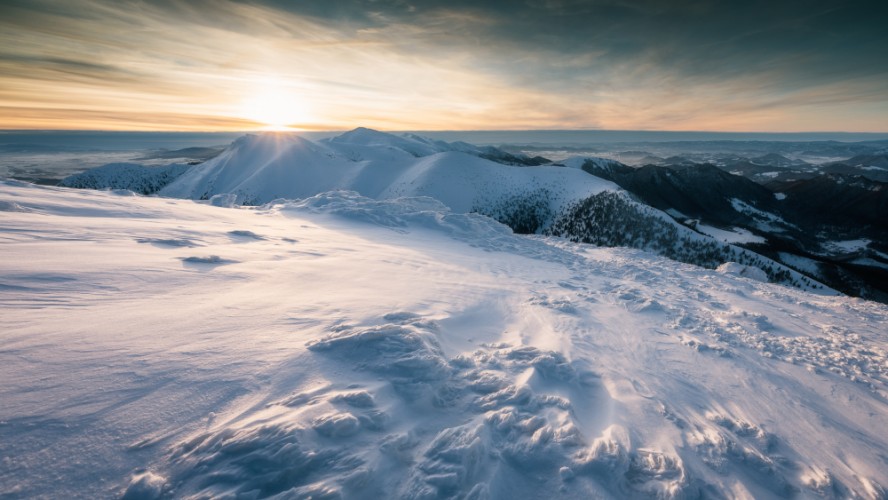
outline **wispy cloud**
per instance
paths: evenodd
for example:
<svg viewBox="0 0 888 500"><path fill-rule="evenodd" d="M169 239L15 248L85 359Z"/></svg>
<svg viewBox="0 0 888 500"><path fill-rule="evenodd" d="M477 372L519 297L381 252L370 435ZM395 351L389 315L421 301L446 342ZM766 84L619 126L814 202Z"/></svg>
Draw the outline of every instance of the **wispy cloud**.
<svg viewBox="0 0 888 500"><path fill-rule="evenodd" d="M258 126L245 109L255 94L274 90L303 103L293 121L314 128L345 128L360 124L388 129L611 128L757 130L888 130L888 63L882 53L888 42L875 1L715 2L692 0L673 2L610 0L447 1L421 0L186 1L32 0L0 2L0 105L4 110L0 127L214 129Z"/></svg>

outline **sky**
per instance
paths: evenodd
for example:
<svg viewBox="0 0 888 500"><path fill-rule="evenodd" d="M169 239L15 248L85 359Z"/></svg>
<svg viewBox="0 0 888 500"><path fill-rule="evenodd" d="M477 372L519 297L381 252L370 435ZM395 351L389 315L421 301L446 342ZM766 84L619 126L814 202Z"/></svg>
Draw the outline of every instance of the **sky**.
<svg viewBox="0 0 888 500"><path fill-rule="evenodd" d="M538 0L480 1L458 0L337 0L260 1L0 0L0 129L169 130L214 131L289 127L304 130L338 130L364 126L387 130L502 130L569 129L744 131L782 132L812 131L888 132L888 33L884 0L872 1Z"/></svg>

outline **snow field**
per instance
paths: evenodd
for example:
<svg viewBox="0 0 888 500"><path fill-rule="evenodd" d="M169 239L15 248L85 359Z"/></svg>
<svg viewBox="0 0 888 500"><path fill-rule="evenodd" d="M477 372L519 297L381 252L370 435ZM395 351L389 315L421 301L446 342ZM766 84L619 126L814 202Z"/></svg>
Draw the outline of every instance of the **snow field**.
<svg viewBox="0 0 888 500"><path fill-rule="evenodd" d="M373 200L343 191L251 209L223 208L186 201L41 187L11 182L0 184L0 300L1 308L0 491L18 497L99 496L158 497L537 498L747 496L762 498L792 496L884 497L887 410L886 306L844 297L821 296L676 263L638 250L596 248L543 237L519 237L484 216L454 213L430 198Z"/></svg>

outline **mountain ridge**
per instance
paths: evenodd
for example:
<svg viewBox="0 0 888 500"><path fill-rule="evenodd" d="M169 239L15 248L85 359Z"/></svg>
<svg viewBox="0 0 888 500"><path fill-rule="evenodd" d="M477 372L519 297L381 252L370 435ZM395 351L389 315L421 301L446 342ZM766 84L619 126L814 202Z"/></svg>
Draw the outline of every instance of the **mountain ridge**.
<svg viewBox="0 0 888 500"><path fill-rule="evenodd" d="M622 189L611 181L592 175L582 168L587 159L575 158L558 164L528 167L492 161L485 157L490 150L408 136L397 136L364 128L359 128L339 136L315 142L293 136L269 134L244 136L215 158L193 167L157 192L161 196L207 200L217 196L233 196L231 202L241 205L260 205L278 199L302 199L333 190L348 190L376 199L427 196L437 199L456 212L475 212L489 216L521 233L545 233L588 243L622 245L650 250L686 262L714 268L731 259L760 268L771 280L813 290L825 290L823 285L766 257L715 240L678 223L665 213L639 205L637 201L620 195L615 198L602 195L606 192L621 193ZM589 224L573 219L586 217L602 208L620 205L633 215L625 219L605 217L606 224ZM625 172L628 167L612 160L595 159L596 164L614 172ZM634 229L626 224L638 225L637 238L626 238L625 233ZM663 234L669 234L673 241L668 243Z"/></svg>

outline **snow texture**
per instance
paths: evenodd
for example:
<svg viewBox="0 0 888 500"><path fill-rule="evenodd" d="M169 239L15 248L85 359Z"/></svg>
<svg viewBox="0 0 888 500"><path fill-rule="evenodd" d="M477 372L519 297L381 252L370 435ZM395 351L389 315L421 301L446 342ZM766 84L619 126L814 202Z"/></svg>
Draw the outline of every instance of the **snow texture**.
<svg viewBox="0 0 888 500"><path fill-rule="evenodd" d="M0 198L20 208L0 216L0 381L0 493L10 498L686 498L755 497L885 498L888 481L888 307L843 296L819 295L758 281L753 270L732 264L717 272L677 263L640 250L594 247L542 236L519 236L485 216L457 212L428 197L371 199L353 192L327 192L299 201L280 201L257 208L220 208L206 203L0 182Z"/></svg>
<svg viewBox="0 0 888 500"><path fill-rule="evenodd" d="M762 282L768 282L768 277L763 271L756 267L749 266L745 266L735 262L729 262L721 265L716 269L717 272L725 274L731 274Z"/></svg>

